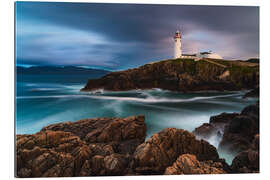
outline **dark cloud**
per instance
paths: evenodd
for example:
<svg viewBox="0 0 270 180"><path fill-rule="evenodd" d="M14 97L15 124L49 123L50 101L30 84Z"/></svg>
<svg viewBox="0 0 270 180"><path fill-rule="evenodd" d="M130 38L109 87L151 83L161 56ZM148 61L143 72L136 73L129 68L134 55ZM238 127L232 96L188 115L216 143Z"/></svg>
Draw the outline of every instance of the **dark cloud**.
<svg viewBox="0 0 270 180"><path fill-rule="evenodd" d="M160 59L171 58L173 53L173 44L172 37L175 30L180 28L183 35L183 49L187 52L193 52L199 49L210 49L219 53L224 57L229 58L246 58L259 55L259 7L219 6L154 5L118 4L71 3L50 3L16 2L17 22L17 35L19 47L17 53L18 59L37 59L27 63L39 64L38 60L48 64L67 64L95 66L99 66L114 69L122 69L143 64L144 63Z"/></svg>

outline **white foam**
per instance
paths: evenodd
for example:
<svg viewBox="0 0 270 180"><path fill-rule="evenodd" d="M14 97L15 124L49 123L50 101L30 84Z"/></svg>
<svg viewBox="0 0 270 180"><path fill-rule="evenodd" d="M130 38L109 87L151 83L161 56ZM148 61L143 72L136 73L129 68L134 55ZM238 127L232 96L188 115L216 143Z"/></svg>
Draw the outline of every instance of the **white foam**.
<svg viewBox="0 0 270 180"><path fill-rule="evenodd" d="M87 95L52 95L50 96L19 96L15 98L18 99L40 99L55 98L79 98L83 97L88 98L90 97Z"/></svg>
<svg viewBox="0 0 270 180"><path fill-rule="evenodd" d="M163 98L157 98L152 96L148 96L147 98L127 97L123 97L105 96L96 96L92 95L89 97L97 99L113 100L128 101L132 101L148 103L159 103L166 102L168 103L173 102L171 103L180 102L188 102L201 100L210 99L221 98L225 97L229 97L238 96L238 94L232 94L228 95L221 95L217 96L203 97L195 97L187 99L181 99Z"/></svg>
<svg viewBox="0 0 270 180"><path fill-rule="evenodd" d="M33 89L28 90L30 91L53 91L61 89L59 88L35 88Z"/></svg>
<svg viewBox="0 0 270 180"><path fill-rule="evenodd" d="M30 86L28 87L37 86L37 84L33 83L26 83L25 86Z"/></svg>
<svg viewBox="0 0 270 180"><path fill-rule="evenodd" d="M83 94L72 94L70 95L60 95L40 96L19 96L15 98L18 99L35 99L54 98L85 98L100 99L109 100L128 101L138 102L151 103L161 103L165 102L167 103L186 102L190 102L194 101L211 99L229 97L238 96L238 94L222 95L206 97L195 97L187 99L182 99L162 98L158 98L150 95L146 98L128 97L123 97L109 96L99 95L95 95L89 94L91 95Z"/></svg>
<svg viewBox="0 0 270 180"><path fill-rule="evenodd" d="M97 94L102 93L100 94L104 93L104 89L97 89L95 90L90 91L87 93L92 94Z"/></svg>

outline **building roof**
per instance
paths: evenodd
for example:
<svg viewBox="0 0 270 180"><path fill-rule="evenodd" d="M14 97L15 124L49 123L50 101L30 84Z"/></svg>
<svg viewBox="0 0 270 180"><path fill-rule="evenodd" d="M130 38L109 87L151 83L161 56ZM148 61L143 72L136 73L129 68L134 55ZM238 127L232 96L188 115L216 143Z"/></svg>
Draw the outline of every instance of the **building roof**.
<svg viewBox="0 0 270 180"><path fill-rule="evenodd" d="M196 54L182 54L182 56L196 56Z"/></svg>
<svg viewBox="0 0 270 180"><path fill-rule="evenodd" d="M210 52L201 52L199 53L203 55L208 54L213 54Z"/></svg>

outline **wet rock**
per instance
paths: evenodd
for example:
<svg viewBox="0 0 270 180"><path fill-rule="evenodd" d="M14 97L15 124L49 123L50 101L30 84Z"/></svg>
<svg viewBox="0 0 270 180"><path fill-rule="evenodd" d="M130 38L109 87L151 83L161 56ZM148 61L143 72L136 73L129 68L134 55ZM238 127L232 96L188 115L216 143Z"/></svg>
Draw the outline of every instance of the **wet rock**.
<svg viewBox="0 0 270 180"><path fill-rule="evenodd" d="M179 155L188 153L193 154L201 161L206 160L218 160L219 157L215 147L211 145L207 142L203 140L196 140L195 136L191 133L187 131L180 129L171 128L167 128L159 133L153 135L149 140L142 144L138 146L134 154L134 168L136 172L143 174L163 174L166 168L170 165L176 160Z"/></svg>
<svg viewBox="0 0 270 180"><path fill-rule="evenodd" d="M127 175L158 174L207 174L251 172L259 172L259 133L249 140L249 147L243 151L234 159L231 167L227 165L224 159L219 159L216 148L205 141L196 139L194 134L181 129L169 128L153 135L150 139L145 142L146 128L144 116L122 118L104 118L88 119L75 122L60 123L48 126L42 129L41 132L31 135L16 135L16 145L17 177L57 177L90 176ZM255 125L258 121L258 110L255 106L245 108L240 114L224 114L211 118L210 124L221 124L225 122L230 122L225 128L228 132L227 136L234 135L237 139L232 139L228 138L232 143L239 142L239 137L247 136L258 132ZM201 132L207 132L208 124L202 126ZM240 120L249 117L247 126L241 127L246 120ZM227 120L223 119L227 116ZM249 128L252 124L253 128ZM236 118L238 121L234 122Z"/></svg>
<svg viewBox="0 0 270 180"><path fill-rule="evenodd" d="M118 154L112 154L110 155L105 157L104 159L105 169L107 174L110 175L124 175L128 166L128 162L124 155Z"/></svg>
<svg viewBox="0 0 270 180"><path fill-rule="evenodd" d="M259 97L259 90L260 92L259 86L257 87L256 88L251 90L244 95L243 98L255 97Z"/></svg>
<svg viewBox="0 0 270 180"><path fill-rule="evenodd" d="M212 116L210 118L210 124L211 124L226 123L224 124L230 123L231 120L235 117L239 115L238 113L221 113L220 115Z"/></svg>
<svg viewBox="0 0 270 180"><path fill-rule="evenodd" d="M91 158L92 154L92 153L89 147L85 145L84 145L80 147L75 148L71 154L74 158L74 167L75 175L79 175L81 171L83 164L84 166L85 161L89 160Z"/></svg>
<svg viewBox="0 0 270 180"><path fill-rule="evenodd" d="M258 173L259 171L259 134L255 135L253 142L250 147L250 148L238 154L234 159L231 166L233 172L236 173Z"/></svg>
<svg viewBox="0 0 270 180"><path fill-rule="evenodd" d="M194 129L193 133L200 139L209 140L212 136L216 137L216 139L220 141L218 148L223 151L227 151L236 154L243 151L248 149L252 143L254 135L259 133L259 104L257 104L248 106L243 109L241 113L223 113L219 115L210 117L210 123L205 123L199 127Z"/></svg>
<svg viewBox="0 0 270 180"><path fill-rule="evenodd" d="M74 122L70 122L54 124L43 128L41 131L49 131L47 130L70 132L78 136L83 140L88 143L113 143L118 146L118 151L126 153L126 145L129 144L129 153L135 150L136 146L145 141L146 133L146 125L144 121L146 117L142 116L132 116L123 119L121 118L104 118L86 119Z"/></svg>
<svg viewBox="0 0 270 180"><path fill-rule="evenodd" d="M105 175L104 162L104 156L99 155L95 155L92 159L92 166L91 164L92 170L91 168L92 172L92 175L96 175L95 176L99 175L103 176L101 175Z"/></svg>
<svg viewBox="0 0 270 180"><path fill-rule="evenodd" d="M218 129L221 129L219 125L224 124L223 128L224 134L222 135L222 139L218 147L218 149L222 151L226 151L236 155L232 163L231 167L224 166L225 172L242 173L248 173L259 172L259 102L254 105L250 105L246 107L242 110L240 114L234 113L229 114L227 113L223 113L217 116L211 116L210 123L206 123L199 127L194 130L194 134L207 140L213 135L217 136Z"/></svg>
<svg viewBox="0 0 270 180"><path fill-rule="evenodd" d="M168 175L189 174L223 174L227 172L225 171L224 171L222 163L219 162L215 162L211 160L207 161L198 161L195 155L189 154L184 154L179 156L172 166L166 168L165 173L163 174Z"/></svg>
<svg viewBox="0 0 270 180"><path fill-rule="evenodd" d="M117 175L129 171L124 171L128 166L130 158L137 146L145 140L146 133L145 116L131 116L133 117L121 118L104 118L88 119L75 122L70 122L54 124L45 127L38 133L31 135L16 135L16 145L17 177L64 177L79 176L102 175Z"/></svg>
<svg viewBox="0 0 270 180"><path fill-rule="evenodd" d="M239 115L238 113L223 113L221 114L216 116L212 116L209 123L205 123L199 127L194 130L193 132L196 136L201 138L207 140L212 136L214 136L222 138L225 126L229 124L233 118Z"/></svg>
<svg viewBox="0 0 270 180"><path fill-rule="evenodd" d="M114 153L115 152L113 147L114 146L109 144L103 143L92 143L88 145L90 146L89 147L93 153L93 154L98 155L106 156Z"/></svg>
<svg viewBox="0 0 270 180"><path fill-rule="evenodd" d="M83 165L78 176L91 176L92 174L92 170L90 160L86 160Z"/></svg>
<svg viewBox="0 0 270 180"><path fill-rule="evenodd" d="M242 110L241 114L233 118L230 122L225 128L223 138L219 146L220 149L226 149L232 152L238 153L244 151L248 149L252 143L253 139L254 136L259 133L259 106L257 103L256 105L252 105L248 106Z"/></svg>
<svg viewBox="0 0 270 180"><path fill-rule="evenodd" d="M31 173L32 173L31 169L23 168L21 168L18 172L18 174L16 174L20 177L23 177L28 178L26 177L31 177Z"/></svg>

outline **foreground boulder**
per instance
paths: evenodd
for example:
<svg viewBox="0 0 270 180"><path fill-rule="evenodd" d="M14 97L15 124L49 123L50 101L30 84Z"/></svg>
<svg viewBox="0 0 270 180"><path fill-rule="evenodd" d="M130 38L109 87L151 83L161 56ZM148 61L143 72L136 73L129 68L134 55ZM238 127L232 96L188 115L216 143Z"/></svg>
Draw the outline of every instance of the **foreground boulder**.
<svg viewBox="0 0 270 180"><path fill-rule="evenodd" d="M239 115L238 113L223 113L221 114L216 116L212 116L209 123L205 123L199 127L194 129L193 133L197 136L206 140L213 136L221 137L222 138L225 126L229 124L232 119Z"/></svg>
<svg viewBox="0 0 270 180"><path fill-rule="evenodd" d="M215 162L211 160L205 161L198 161L195 155L187 154L182 154L184 155L180 155L174 163L173 165L167 168L166 169L164 174L167 175L189 174L222 174L227 173L223 168L223 164L220 162Z"/></svg>
<svg viewBox="0 0 270 180"><path fill-rule="evenodd" d="M138 146L134 154L134 169L137 173L144 174L164 174L165 169L169 166L173 164L180 155L189 153L195 155L199 161L212 160L216 162L219 158L216 148L207 142L203 140L197 140L193 134L187 131L180 129L171 128L167 128L159 133L153 135L149 140L142 144Z"/></svg>
<svg viewBox="0 0 270 180"><path fill-rule="evenodd" d="M232 172L235 173L259 173L259 134L258 134L254 136L253 142L249 148L249 149L246 150L238 154L234 159L231 166L232 168Z"/></svg>
<svg viewBox="0 0 270 180"><path fill-rule="evenodd" d="M234 154L238 154L238 153L248 149L251 146L254 136L259 133L259 103L255 103L257 104L247 106L243 109L241 113L223 113L219 115L210 117L210 123L205 123L199 127L194 129L193 133L199 138L206 140L210 139L212 136L217 137L220 143L218 147L219 149L231 152Z"/></svg>
<svg viewBox="0 0 270 180"><path fill-rule="evenodd" d="M251 98L249 97L253 98L257 97L258 99L260 92L259 86L257 87L256 88L251 90L244 95L243 98Z"/></svg>
<svg viewBox="0 0 270 180"><path fill-rule="evenodd" d="M54 124L45 127L40 131L49 131L47 130L70 132L79 137L84 141L89 144L94 143L98 143L100 144L95 146L102 146L102 144L109 144L113 146L116 152L124 154L134 151L136 147L144 141L146 136L146 131L145 116L140 116L136 117L132 116L124 119L120 118L102 118L86 119L74 122L69 122ZM103 147L100 149L104 149Z"/></svg>
<svg viewBox="0 0 270 180"><path fill-rule="evenodd" d="M259 134L259 103L245 107L239 115L234 117L226 126L224 130L224 134L221 142L219 146L219 148L228 150L232 152L238 153L248 149L251 145L256 134Z"/></svg>
<svg viewBox="0 0 270 180"><path fill-rule="evenodd" d="M219 114L221 115L211 117L210 123L206 123L199 127L194 130L194 134L198 137L205 139L209 139L212 135L217 136L219 131L224 131L224 134L221 135L221 141L218 148L219 150L224 151L224 150L233 154L236 156L233 160L229 171L233 173L259 173L259 103L256 104L245 107L240 114L236 113L230 113L232 114L225 113Z"/></svg>
<svg viewBox="0 0 270 180"><path fill-rule="evenodd" d="M136 147L145 140L146 132L145 116L133 116L124 119L118 118L109 118L87 119L75 122L70 122L54 124L43 128L40 132L32 135L16 135L16 151L17 177L59 177L105 175L122 175L128 173L128 165L132 155Z"/></svg>

